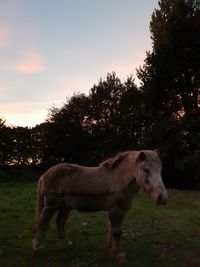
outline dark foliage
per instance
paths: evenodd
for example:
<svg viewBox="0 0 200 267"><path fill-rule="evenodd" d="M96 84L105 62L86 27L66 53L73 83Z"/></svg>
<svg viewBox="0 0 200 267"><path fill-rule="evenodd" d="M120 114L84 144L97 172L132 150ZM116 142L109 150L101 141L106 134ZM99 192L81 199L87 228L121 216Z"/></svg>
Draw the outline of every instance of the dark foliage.
<svg viewBox="0 0 200 267"><path fill-rule="evenodd" d="M163 155L164 164L168 178L167 180L170 185L174 184L186 186L190 186L196 182L196 179L200 179L200 172L197 168L199 159L200 145L200 63L200 55L199 51L200 45L200 5L197 1L187 0L163 0L159 2L159 8L154 11L150 25L151 37L153 41L153 51L148 53L144 65L138 69L138 76L142 83L141 88L144 102L145 130L143 139L146 146L151 145L159 146Z"/></svg>

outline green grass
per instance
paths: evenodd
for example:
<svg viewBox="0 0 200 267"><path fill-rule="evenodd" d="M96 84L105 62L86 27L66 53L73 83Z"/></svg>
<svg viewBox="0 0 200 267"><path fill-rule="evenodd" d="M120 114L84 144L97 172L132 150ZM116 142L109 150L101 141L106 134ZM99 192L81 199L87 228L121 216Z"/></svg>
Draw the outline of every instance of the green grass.
<svg viewBox="0 0 200 267"><path fill-rule="evenodd" d="M24 266L53 267L61 266L70 267L80 266L105 267L112 267L116 265L108 252L106 244L106 214L102 212L100 213L80 213L75 211L71 212L67 225L67 231L73 243L73 247L65 251L61 251L55 246L56 234L55 219L51 222L47 238L47 245L45 254L38 256L33 255L31 246L32 232L34 222L35 190L36 184L32 183L2 183L0 186L0 266L5 267L9 266L13 267ZM123 225L124 235L123 233L122 245L127 255L128 262L125 266L152 266L169 267L200 266L200 252L198 258L198 251L200 251L200 193L196 192L169 190L169 201L167 206L157 206L153 203L141 192L135 196L132 209L128 212ZM199 263L199 265L192 265L192 262Z"/></svg>

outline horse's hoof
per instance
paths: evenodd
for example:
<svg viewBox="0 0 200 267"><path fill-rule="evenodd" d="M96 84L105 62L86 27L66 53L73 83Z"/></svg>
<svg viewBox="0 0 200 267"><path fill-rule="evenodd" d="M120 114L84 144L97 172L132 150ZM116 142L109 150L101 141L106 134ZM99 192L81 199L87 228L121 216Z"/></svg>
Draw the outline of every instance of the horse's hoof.
<svg viewBox="0 0 200 267"><path fill-rule="evenodd" d="M40 243L37 239L33 239L32 244L34 253L37 254L43 253L43 252L45 248L45 244L44 243Z"/></svg>
<svg viewBox="0 0 200 267"><path fill-rule="evenodd" d="M69 240L58 240L58 244L57 242L59 248L62 250L66 249L72 246L72 242Z"/></svg>

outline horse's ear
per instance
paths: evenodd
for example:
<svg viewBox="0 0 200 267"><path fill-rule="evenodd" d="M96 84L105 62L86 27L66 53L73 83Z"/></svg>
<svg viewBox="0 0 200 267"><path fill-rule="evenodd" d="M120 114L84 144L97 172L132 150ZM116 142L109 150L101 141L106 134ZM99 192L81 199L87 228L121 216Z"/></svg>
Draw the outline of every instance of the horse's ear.
<svg viewBox="0 0 200 267"><path fill-rule="evenodd" d="M143 162L144 161L146 160L146 156L145 152L141 151L143 152L140 152L138 156L138 160Z"/></svg>

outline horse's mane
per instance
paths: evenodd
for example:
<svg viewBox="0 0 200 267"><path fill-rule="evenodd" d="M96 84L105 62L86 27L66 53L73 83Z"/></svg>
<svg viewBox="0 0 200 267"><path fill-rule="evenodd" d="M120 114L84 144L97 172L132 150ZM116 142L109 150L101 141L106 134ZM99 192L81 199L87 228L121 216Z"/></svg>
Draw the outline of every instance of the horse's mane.
<svg viewBox="0 0 200 267"><path fill-rule="evenodd" d="M99 164L99 167L101 167L112 170L118 167L120 163L124 160L128 153L129 152L119 152L119 153L114 156L115 157L108 158L108 159L104 161Z"/></svg>

